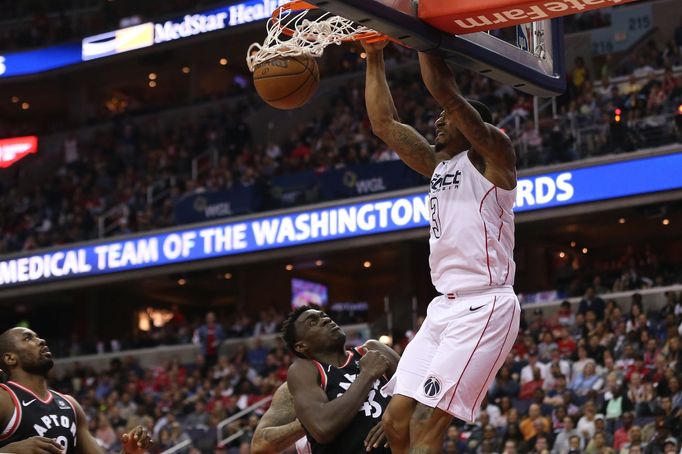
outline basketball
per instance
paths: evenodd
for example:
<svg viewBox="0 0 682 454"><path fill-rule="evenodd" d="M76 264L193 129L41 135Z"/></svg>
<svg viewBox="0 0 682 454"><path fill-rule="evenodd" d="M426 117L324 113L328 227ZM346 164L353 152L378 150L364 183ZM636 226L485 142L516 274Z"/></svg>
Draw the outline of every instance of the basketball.
<svg viewBox="0 0 682 454"><path fill-rule="evenodd" d="M253 75L255 88L260 97L267 103L273 107L285 110L294 109L302 106L311 99L319 86L319 68L314 58L304 55L290 57L279 57L268 60L256 66Z"/></svg>

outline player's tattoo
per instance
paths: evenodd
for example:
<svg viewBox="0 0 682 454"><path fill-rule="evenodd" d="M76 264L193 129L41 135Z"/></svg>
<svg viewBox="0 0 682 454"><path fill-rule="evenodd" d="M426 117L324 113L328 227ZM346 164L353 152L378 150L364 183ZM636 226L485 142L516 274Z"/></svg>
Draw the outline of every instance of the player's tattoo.
<svg viewBox="0 0 682 454"><path fill-rule="evenodd" d="M412 416L413 421L418 422L422 422L431 418L434 412L434 408L432 408L422 404L417 404Z"/></svg>

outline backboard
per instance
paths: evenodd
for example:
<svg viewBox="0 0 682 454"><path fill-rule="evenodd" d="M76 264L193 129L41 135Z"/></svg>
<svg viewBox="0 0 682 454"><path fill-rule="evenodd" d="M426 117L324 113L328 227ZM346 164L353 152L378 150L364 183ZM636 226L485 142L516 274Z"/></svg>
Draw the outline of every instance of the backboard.
<svg viewBox="0 0 682 454"><path fill-rule="evenodd" d="M515 39L511 43L486 32L479 32L457 35L438 28L458 29L455 24L440 25L435 21L437 28L422 20L418 3L411 0L306 0L321 9L348 19L398 39L413 48L422 51L438 51L451 63L479 73L529 94L548 97L561 94L566 88L563 43L563 27L561 18L534 22L518 29L525 38L521 37L520 42L525 42L527 50L518 46ZM465 26L459 29L495 27L477 16L463 22L457 21ZM456 3L441 0L441 3Z"/></svg>

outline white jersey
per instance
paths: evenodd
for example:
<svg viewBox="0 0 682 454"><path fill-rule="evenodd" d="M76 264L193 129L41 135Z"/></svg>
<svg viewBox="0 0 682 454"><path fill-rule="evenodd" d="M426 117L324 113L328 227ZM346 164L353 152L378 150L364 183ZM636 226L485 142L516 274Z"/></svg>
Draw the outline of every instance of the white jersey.
<svg viewBox="0 0 682 454"><path fill-rule="evenodd" d="M510 286L514 284L515 264L513 259L514 239L514 219L513 208L516 190L505 190L497 187L485 178L475 167L469 158L467 152L462 152L449 160L441 162L436 168L430 184L429 199L430 217L430 264L432 281L436 289L442 294L481 289L488 287Z"/></svg>
<svg viewBox="0 0 682 454"><path fill-rule="evenodd" d="M306 436L303 436L303 437L297 440L295 444L297 454L312 454L312 452L310 444L308 441Z"/></svg>

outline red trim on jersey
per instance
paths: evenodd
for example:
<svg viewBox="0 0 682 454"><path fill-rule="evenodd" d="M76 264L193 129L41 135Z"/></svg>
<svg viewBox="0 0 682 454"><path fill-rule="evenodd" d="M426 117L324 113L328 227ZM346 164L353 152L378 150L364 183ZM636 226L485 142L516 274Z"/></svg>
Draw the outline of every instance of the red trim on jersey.
<svg viewBox="0 0 682 454"><path fill-rule="evenodd" d="M507 267L505 277L503 284L504 285L506 285L507 279L509 275L510 265L509 258L507 261Z"/></svg>
<svg viewBox="0 0 682 454"><path fill-rule="evenodd" d="M349 365L353 357L353 353L351 351L347 351L347 357L345 363L339 368L344 368Z"/></svg>
<svg viewBox="0 0 682 454"><path fill-rule="evenodd" d="M486 250L486 262L489 275L489 285L492 285L492 276L490 268L490 264L488 248L488 244L487 227L485 223L485 221L483 221L484 225L484 231Z"/></svg>
<svg viewBox="0 0 682 454"><path fill-rule="evenodd" d="M482 218L484 226L484 230L486 249L486 262L489 275L489 285L492 285L492 276L490 268L490 264L488 248L488 244L487 227L485 222ZM498 187L495 186L491 187L481 200L479 208L479 213L481 213L483 204L488 195L494 190Z"/></svg>
<svg viewBox="0 0 682 454"><path fill-rule="evenodd" d="M314 360L311 361L315 364L320 374L321 385L320 383L320 385L322 389L326 390L327 382L327 377L323 367L318 361Z"/></svg>
<svg viewBox="0 0 682 454"><path fill-rule="evenodd" d="M492 186L488 191L483 197L480 203L479 210L479 214L482 210L482 206L484 201L490 193L491 192L496 188L496 186Z"/></svg>
<svg viewBox="0 0 682 454"><path fill-rule="evenodd" d="M459 379L455 387L451 398L448 404L448 409L452 404L452 402L456 396L456 392L467 368L473 356L478 348L481 341L489 325L490 320L495 309L496 301L496 297L495 295L493 306L488 319L479 339L466 364L460 375Z"/></svg>
<svg viewBox="0 0 682 454"><path fill-rule="evenodd" d="M22 418L22 409L18 399L16 395L12 389L5 385L0 383L0 388L5 389L10 395L14 403L16 414L16 418L13 424L8 433L4 435L0 435L0 440L4 440L12 436L18 428Z"/></svg>
<svg viewBox="0 0 682 454"><path fill-rule="evenodd" d="M50 393L48 389L48 397L45 401L34 393L34 392L18 383L17 383L13 381L8 381L8 383L10 383L18 387L34 396L35 398L44 404L48 404L49 403L53 400L53 396L51 392Z"/></svg>
<svg viewBox="0 0 682 454"><path fill-rule="evenodd" d="M475 401L472 411L471 419L474 420L474 410L479 406L478 402L481 395L485 389L487 383L489 379L491 374L495 371L495 366L499 360L503 349L500 349L491 369L483 384L483 386L479 392ZM505 336L502 345L503 346L505 345L512 326L514 320L515 310L515 306L514 304L512 316Z"/></svg>
<svg viewBox="0 0 682 454"><path fill-rule="evenodd" d="M364 356L367 352L366 348L363 346L359 346L361 347L355 347L354 349L360 356Z"/></svg>

